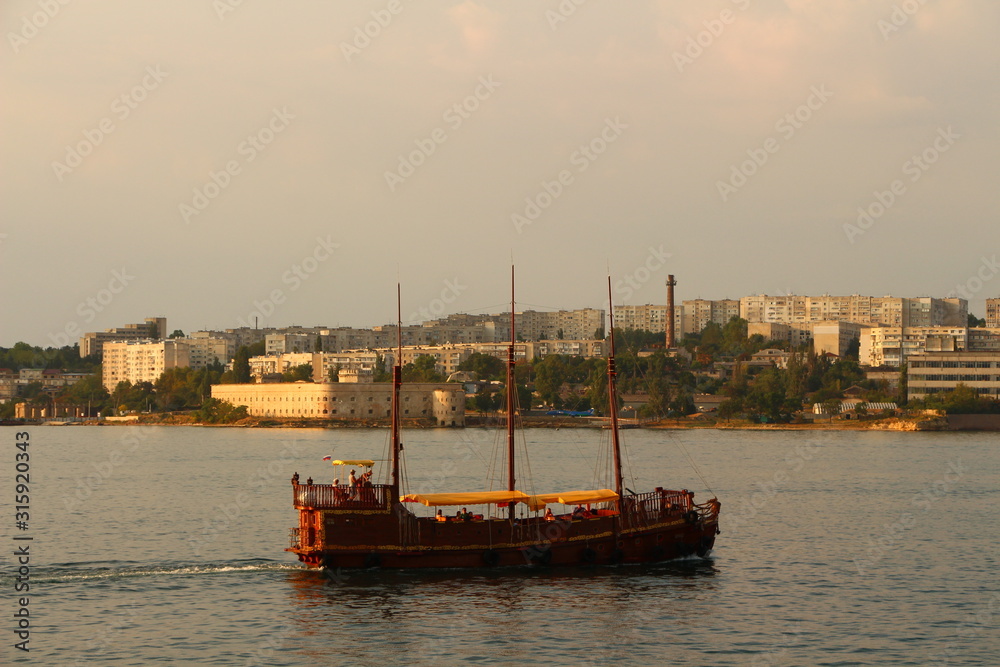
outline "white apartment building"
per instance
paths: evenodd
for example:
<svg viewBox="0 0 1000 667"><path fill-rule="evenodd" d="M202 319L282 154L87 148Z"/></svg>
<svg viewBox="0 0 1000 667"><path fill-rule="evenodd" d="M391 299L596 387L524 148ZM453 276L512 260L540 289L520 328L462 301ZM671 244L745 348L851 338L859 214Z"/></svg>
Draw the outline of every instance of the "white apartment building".
<svg viewBox="0 0 1000 667"><path fill-rule="evenodd" d="M190 344L185 338L159 341L140 341L108 342L104 344L104 356L102 368L102 383L109 392L113 392L119 383L125 381L135 384L141 382L155 382L167 369L190 366Z"/></svg>
<svg viewBox="0 0 1000 667"><path fill-rule="evenodd" d="M235 355L236 349L234 342L223 338L207 337L190 337L192 338L180 339L188 343L190 350L190 367L196 369L205 368L215 363L225 365L229 363Z"/></svg>
<svg viewBox="0 0 1000 667"><path fill-rule="evenodd" d="M571 311L540 311L528 310L515 314L515 323L517 335L524 340L529 341L559 339L561 331L563 339L592 339L596 332L605 328L606 312L602 309L585 308ZM496 336L509 337L510 323L510 313L504 313L489 316L496 323Z"/></svg>
<svg viewBox="0 0 1000 667"><path fill-rule="evenodd" d="M877 326L913 327L918 326L967 326L968 304L965 299L953 298L939 299L927 297L908 298L886 297L874 297L858 295L845 296L756 295L741 297L740 302L740 316L750 322L770 322L788 324L838 320Z"/></svg>
<svg viewBox="0 0 1000 667"><path fill-rule="evenodd" d="M715 300L696 299L682 301L682 308L683 314L682 325L676 330L684 334L701 332L711 321L723 327L734 317L740 317L740 301L731 299Z"/></svg>
<svg viewBox="0 0 1000 667"><path fill-rule="evenodd" d="M317 334L311 333L275 333L266 335L265 340L265 354L310 353L316 351Z"/></svg>
<svg viewBox="0 0 1000 667"><path fill-rule="evenodd" d="M874 367L885 366L899 367L904 362L909 363L911 357L929 352L947 352L964 351L968 348L967 327L868 327L863 329L860 339L859 360L861 364Z"/></svg>

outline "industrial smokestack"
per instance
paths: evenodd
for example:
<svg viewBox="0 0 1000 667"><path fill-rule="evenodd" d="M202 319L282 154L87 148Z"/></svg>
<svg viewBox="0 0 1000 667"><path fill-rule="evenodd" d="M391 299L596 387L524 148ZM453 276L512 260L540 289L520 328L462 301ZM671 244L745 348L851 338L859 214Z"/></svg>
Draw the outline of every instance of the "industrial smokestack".
<svg viewBox="0 0 1000 667"><path fill-rule="evenodd" d="M675 330L674 295L674 289L676 282L673 275L669 275L666 282L667 290L667 298L666 347L669 349L676 347Z"/></svg>

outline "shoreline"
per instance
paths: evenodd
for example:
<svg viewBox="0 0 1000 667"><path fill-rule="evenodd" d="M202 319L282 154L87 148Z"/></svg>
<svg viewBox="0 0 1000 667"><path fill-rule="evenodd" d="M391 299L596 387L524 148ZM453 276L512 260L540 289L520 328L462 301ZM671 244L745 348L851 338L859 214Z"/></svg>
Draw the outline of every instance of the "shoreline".
<svg viewBox="0 0 1000 667"><path fill-rule="evenodd" d="M625 423L622 430L641 429L652 430L733 430L772 431L877 431L910 432L1000 431L1000 415L952 415L911 419L897 418L873 420L829 420L817 423L805 423L761 424L738 420L712 422L701 421L665 420L638 424ZM232 424L217 424L196 422L177 415L166 415L156 419L144 414L135 418L111 421L99 420L80 421L24 422L4 425L25 426L192 426L208 428L317 428L326 430L345 429L389 429L388 420L377 420L358 422L332 422L328 420L282 420L249 418ZM531 416L522 418L520 428L543 429L606 429L604 420L575 418L561 419ZM495 419L483 419L474 417L461 427L446 427L418 420L411 420L402 424L404 429L499 429Z"/></svg>

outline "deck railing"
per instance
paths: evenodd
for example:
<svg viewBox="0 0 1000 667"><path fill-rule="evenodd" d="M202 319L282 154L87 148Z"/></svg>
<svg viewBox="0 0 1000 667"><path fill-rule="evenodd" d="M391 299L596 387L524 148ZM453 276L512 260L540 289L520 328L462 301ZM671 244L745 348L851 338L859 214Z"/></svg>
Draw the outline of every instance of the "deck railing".
<svg viewBox="0 0 1000 667"><path fill-rule="evenodd" d="M345 485L336 486L325 484L293 484L293 504L296 509L332 509L336 508L351 509L383 509L388 507L392 487L388 485L376 485L356 487Z"/></svg>
<svg viewBox="0 0 1000 667"><path fill-rule="evenodd" d="M289 537L290 539L290 548L294 549L298 549L301 545L300 534L300 528L291 528Z"/></svg>
<svg viewBox="0 0 1000 667"><path fill-rule="evenodd" d="M707 517L707 513L702 511L700 506L694 505L691 495L682 491L659 490L646 493L625 496L619 501L620 505L623 527L633 529L643 528L649 524L661 521L670 517L681 517L687 512L694 510L701 516Z"/></svg>

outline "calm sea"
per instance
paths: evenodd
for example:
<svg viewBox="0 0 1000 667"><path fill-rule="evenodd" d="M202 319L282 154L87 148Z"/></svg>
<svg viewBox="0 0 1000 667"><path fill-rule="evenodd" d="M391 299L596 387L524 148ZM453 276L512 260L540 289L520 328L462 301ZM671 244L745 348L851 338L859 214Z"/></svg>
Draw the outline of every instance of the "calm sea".
<svg viewBox="0 0 1000 667"><path fill-rule="evenodd" d="M327 483L333 472L322 456L382 459L386 434L375 431L133 427L30 427L30 520L27 531L14 528L15 428L0 428L4 571L0 584L4 622L0 662L37 664L364 665L550 664L555 665L1000 665L1000 587L998 583L1000 434L711 431L625 431L631 472L626 485L640 492L656 486L693 489L702 501L714 493L722 501L722 531L712 557L659 565L564 571L516 570L321 573L303 570L285 549L295 518L288 479L294 471ZM406 465L411 489L481 489L493 454L494 434L471 429L405 431ZM601 432L564 429L525 432L536 492L589 486L601 451ZM30 543L30 654L16 648L14 550Z"/></svg>

